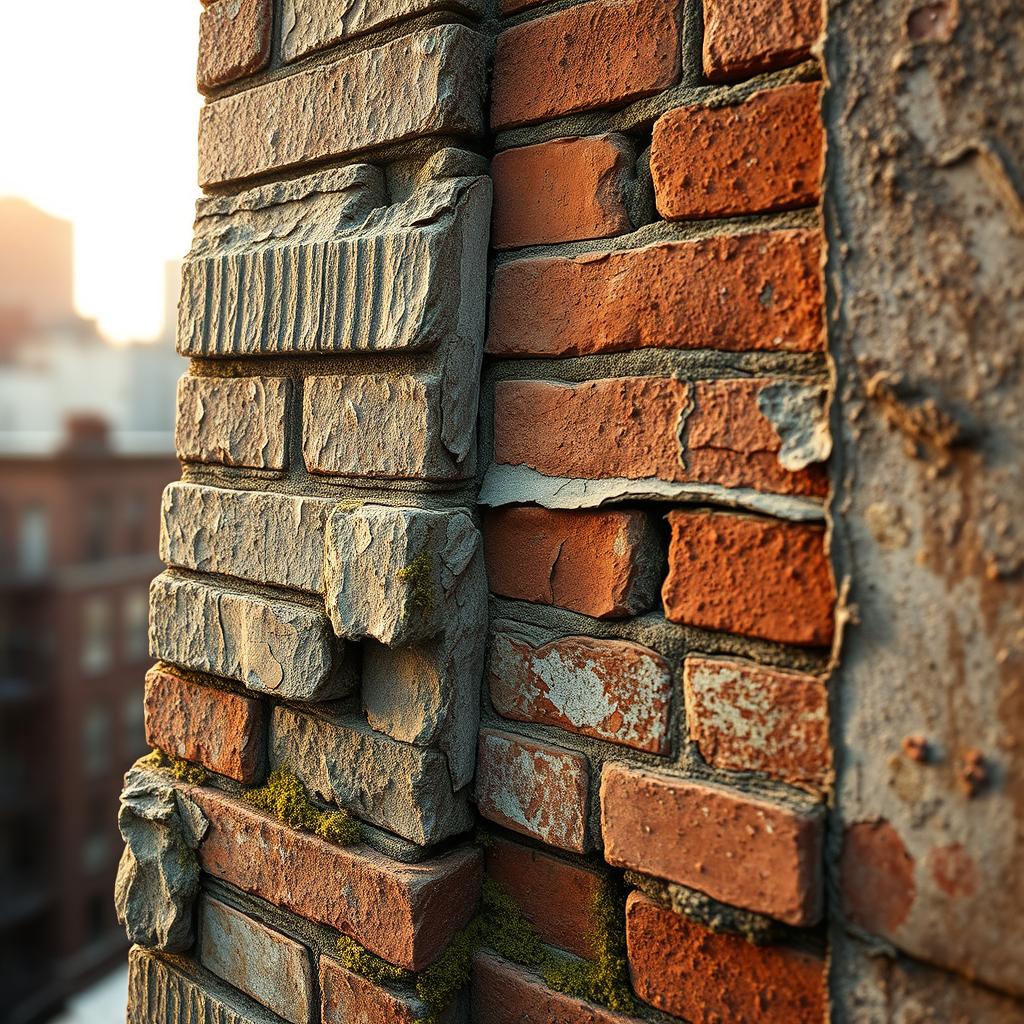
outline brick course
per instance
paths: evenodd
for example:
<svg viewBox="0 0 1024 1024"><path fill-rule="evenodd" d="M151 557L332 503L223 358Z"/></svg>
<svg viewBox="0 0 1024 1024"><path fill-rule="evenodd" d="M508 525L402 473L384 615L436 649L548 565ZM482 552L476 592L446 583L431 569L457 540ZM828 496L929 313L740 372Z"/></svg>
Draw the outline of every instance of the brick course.
<svg viewBox="0 0 1024 1024"><path fill-rule="evenodd" d="M269 63L272 21L272 0L219 0L205 7L200 17L200 33L197 84L201 91L206 92L261 70Z"/></svg>
<svg viewBox="0 0 1024 1024"><path fill-rule="evenodd" d="M708 77L713 80L729 80L792 64L809 57L813 45L821 33L822 7L816 0L707 0L704 7L703 67Z"/></svg>

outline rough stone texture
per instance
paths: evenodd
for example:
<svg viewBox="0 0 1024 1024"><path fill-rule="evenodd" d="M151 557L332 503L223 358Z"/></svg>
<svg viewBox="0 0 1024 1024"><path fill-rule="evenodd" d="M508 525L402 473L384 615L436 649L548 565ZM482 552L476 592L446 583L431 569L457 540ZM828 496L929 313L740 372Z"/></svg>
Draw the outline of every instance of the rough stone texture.
<svg viewBox="0 0 1024 1024"><path fill-rule="evenodd" d="M362 643L362 701L370 726L402 742L433 746L445 753L454 789L466 787L473 776L488 615L488 591L481 534L466 513L435 513L445 532L439 535L433 572L441 630L437 635L407 646L388 646L370 638ZM412 562L412 577L417 575L416 562Z"/></svg>
<svg viewBox="0 0 1024 1024"><path fill-rule="evenodd" d="M513 899L542 940L586 959L600 955L593 938L599 926L596 917L596 904L604 890L605 876L600 872L504 839L492 838L485 850L486 873Z"/></svg>
<svg viewBox="0 0 1024 1024"><path fill-rule="evenodd" d="M492 223L492 247L499 249L610 236L629 231L632 226L627 210L625 189L634 159L631 145L624 136L607 134L593 137L559 139L542 144L507 150L496 154L491 163L494 186L494 207Z"/></svg>
<svg viewBox="0 0 1024 1024"><path fill-rule="evenodd" d="M715 108L695 107L678 108L660 117L654 127L651 150L651 168L658 211L665 219L674 220L757 213L814 205L820 196L823 161L823 133L819 113L821 87L816 83L799 83L759 92L736 106Z"/></svg>
<svg viewBox="0 0 1024 1024"><path fill-rule="evenodd" d="M823 346L819 234L800 228L740 235L721 235L697 241L662 242L635 249L562 257L515 260L497 267L491 301L487 351L498 356L569 356L647 348L710 348L732 351L819 351Z"/></svg>
<svg viewBox="0 0 1024 1024"><path fill-rule="evenodd" d="M453 10L470 15L482 14L483 6L480 0L390 0L370 5L358 5L339 0L284 0L282 10L281 53L284 62L290 62L315 51L354 38L367 32L385 27L409 17L432 12Z"/></svg>
<svg viewBox="0 0 1024 1024"><path fill-rule="evenodd" d="M227 379L184 375L178 383L175 446L179 460L261 469L282 470L287 466L286 412L290 385L288 379L255 377Z"/></svg>
<svg viewBox="0 0 1024 1024"><path fill-rule="evenodd" d="M669 553L669 573L662 588L665 614L670 621L787 643L826 646L831 642L835 625L835 590L824 545L826 539L822 527L725 513L675 510L667 516L672 532Z"/></svg>
<svg viewBox="0 0 1024 1024"><path fill-rule="evenodd" d="M267 584L319 594L323 592L324 539L326 523L334 502L297 495L224 489L180 481L170 484L164 491L161 513L160 557L166 564L196 571L226 575L261 584Z"/></svg>
<svg viewBox="0 0 1024 1024"><path fill-rule="evenodd" d="M125 929L129 941L171 952L188 950L194 942L193 907L199 888L199 866L195 852L207 831L207 820L194 802L176 791L160 776L134 768L128 773L121 796L118 825L126 846L119 864L115 886L115 901L118 919Z"/></svg>
<svg viewBox="0 0 1024 1024"><path fill-rule="evenodd" d="M367 727L363 719L354 716L336 717L303 714L283 706L276 706L271 716L270 755L272 765L285 765L294 770L310 790L326 801L334 802L361 818L421 845L429 845L469 829L473 821L464 793L454 794L445 756L440 751L398 742Z"/></svg>
<svg viewBox="0 0 1024 1024"><path fill-rule="evenodd" d="M185 958L158 956L135 946L129 953L128 1003L127 1024L281 1024L281 1020L246 996L225 984L216 977Z"/></svg>
<svg viewBox="0 0 1024 1024"><path fill-rule="evenodd" d="M829 277L834 282L832 350L837 367L835 507L842 510L832 543L838 579L848 579L855 614L846 625L835 686L838 834L863 822L887 822L913 864L914 897L908 912L879 933L900 950L998 989L1024 996L1024 660L1024 497L1020 469L1024 432L1020 352L1024 349L1024 296L1019 269L1024 261L1024 51L1019 4L1004 0L978 5L939 3L914 8L886 0L869 11L831 2L826 57L831 85L825 104L830 148L840 153L826 186L833 217ZM939 1020L946 1006L971 1019L1002 1019L995 1009L971 1017L971 1002L994 1004L959 980L917 982L897 969L878 964L872 1010L846 1014L843 1024L923 1005ZM909 735L924 739L921 761L901 752Z"/></svg>
<svg viewBox="0 0 1024 1024"><path fill-rule="evenodd" d="M498 37L492 82L490 117L493 129L541 121L563 114L618 105L660 91L677 82L680 70L679 4L666 0L643 2L636 0L592 0L503 31Z"/></svg>
<svg viewBox="0 0 1024 1024"><path fill-rule="evenodd" d="M147 743L175 757L189 760L246 785L256 785L261 779L265 759L266 729L263 703L259 700L183 679L159 668L153 668L147 673L145 683L145 726Z"/></svg>
<svg viewBox="0 0 1024 1024"><path fill-rule="evenodd" d="M706 0L704 7L703 65L706 75L713 80L725 80L744 77L801 61L808 57L822 30L822 4L815 0Z"/></svg>
<svg viewBox="0 0 1024 1024"><path fill-rule="evenodd" d="M200 113L199 144L199 181L205 187L216 185L411 138L438 133L478 136L483 130L484 49L482 36L463 26L448 25L418 31L383 44L207 104ZM238 125L260 125L260 131L238 131Z"/></svg>
<svg viewBox="0 0 1024 1024"><path fill-rule="evenodd" d="M488 513L484 521L484 544L490 590L503 596L562 607L599 618L620 618L643 613L651 608L664 561L652 522L640 511L556 512L535 508L512 508Z"/></svg>
<svg viewBox="0 0 1024 1024"><path fill-rule="evenodd" d="M154 579L150 589L150 654L189 669L235 679L254 691L271 693L281 698L312 701L344 696L356 682L348 662L335 653L338 646L326 615L306 606L235 593L165 574Z"/></svg>
<svg viewBox="0 0 1024 1024"><path fill-rule="evenodd" d="M670 752L669 721L673 685L671 668L659 654L638 644L619 640L600 640L582 636L565 637L537 647L508 634L496 633L491 638L488 668L489 691L495 708L503 717L553 726L659 755Z"/></svg>
<svg viewBox="0 0 1024 1024"><path fill-rule="evenodd" d="M321 1024L419 1024L431 1018L429 1008L414 997L407 994L399 995L349 970L327 956L321 956L320 961L320 980L323 1002Z"/></svg>
<svg viewBox="0 0 1024 1024"><path fill-rule="evenodd" d="M711 783L610 763L604 766L601 787L601 819L606 861L616 866L629 868L695 888L717 900L761 913L793 925L810 926L820 919L823 903L822 851L824 812L817 804L800 809Z"/></svg>
<svg viewBox="0 0 1024 1024"><path fill-rule="evenodd" d="M638 1020L550 989L542 979L527 969L503 960L488 952L477 952L472 960L472 1019L475 1024L542 1024L638 1024Z"/></svg>
<svg viewBox="0 0 1024 1024"><path fill-rule="evenodd" d="M781 463L782 438L776 425L761 411L759 399L763 390L774 385L774 381L741 379L688 382L659 377L615 377L575 384L530 380L502 380L496 385L494 416L494 457L496 464L523 465L547 476L592 479L615 478L705 483L728 488L744 488L805 496L824 496L828 481L820 465L791 471ZM809 415L808 432L818 420Z"/></svg>
<svg viewBox="0 0 1024 1024"><path fill-rule="evenodd" d="M338 929L387 961L410 970L419 970L431 963L475 911L482 867L479 850L466 846L421 864L400 864L364 846L342 847L288 827L239 800L213 790L183 787L209 819L209 830L198 852L204 872L315 922Z"/></svg>
<svg viewBox="0 0 1024 1024"><path fill-rule="evenodd" d="M586 758L561 749L532 742L510 734L485 729L480 732L475 789L478 809L484 817L514 831L538 839L545 844L581 853L586 853L590 845L587 830L589 770Z"/></svg>
<svg viewBox="0 0 1024 1024"><path fill-rule="evenodd" d="M812 1024L826 1019L825 964L821 956L777 946L756 946L741 937L729 934L717 934L633 891L626 902L626 935L632 982L639 996L658 1009L682 1017L693 1024L719 1024L723 1021L755 1021L759 1024Z"/></svg>
<svg viewBox="0 0 1024 1024"><path fill-rule="evenodd" d="M830 779L831 754L828 736L827 692L823 678L766 667L736 659L688 657L684 664L684 687L688 733L706 761L716 769L763 772L776 779L815 790L825 789Z"/></svg>
<svg viewBox="0 0 1024 1024"><path fill-rule="evenodd" d="M199 933L198 956L203 966L235 987L251 996L291 1024L309 1024L316 998L309 951L301 944L211 897L205 896L199 901Z"/></svg>
<svg viewBox="0 0 1024 1024"><path fill-rule="evenodd" d="M197 85L201 92L209 92L215 88L259 71L269 63L273 8L271 0L219 0L205 7L200 17L200 34L197 70Z"/></svg>

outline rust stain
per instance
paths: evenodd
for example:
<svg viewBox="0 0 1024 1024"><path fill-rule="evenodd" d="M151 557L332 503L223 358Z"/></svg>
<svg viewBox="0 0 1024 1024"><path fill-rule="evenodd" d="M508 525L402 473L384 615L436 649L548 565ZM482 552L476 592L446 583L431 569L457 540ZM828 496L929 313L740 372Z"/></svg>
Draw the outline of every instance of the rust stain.
<svg viewBox="0 0 1024 1024"><path fill-rule="evenodd" d="M974 860L961 844L956 843L946 846L934 848L928 855L929 866L933 878L941 890L952 898L973 896L977 888L977 867Z"/></svg>
<svg viewBox="0 0 1024 1024"><path fill-rule="evenodd" d="M880 819L854 823L845 830L839 865L843 911L851 922L874 934L891 935L908 916L916 895L914 876L915 862L908 852L899 834L887 820Z"/></svg>

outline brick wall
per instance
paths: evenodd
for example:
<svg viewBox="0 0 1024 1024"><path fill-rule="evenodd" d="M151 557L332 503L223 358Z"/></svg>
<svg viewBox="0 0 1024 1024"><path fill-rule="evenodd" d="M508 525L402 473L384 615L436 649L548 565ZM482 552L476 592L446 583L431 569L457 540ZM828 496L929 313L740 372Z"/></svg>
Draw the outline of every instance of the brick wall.
<svg viewBox="0 0 1024 1024"><path fill-rule="evenodd" d="M179 385L177 443L183 478L164 493L160 552L167 568L151 587L151 670L146 681L146 732L154 752L128 773L119 822L127 844L116 896L132 941L129 1021L458 1022L465 1024L888 1020L857 1014L884 986L847 948L850 930L945 967L977 971L900 933L887 915L914 896L915 878L888 823L865 817L839 841L833 824L835 740L848 724L835 660L857 613L840 602L829 503L836 477L829 419L857 422L829 356L825 257L846 267L825 193L825 115L840 123L823 89L818 1L578 0L574 2L389 0L367 9L320 0L216 0L202 8L199 200L193 246L185 262L177 344L189 366ZM1019 996L1011 965L984 980ZM965 861L950 853L939 873L961 884Z"/></svg>

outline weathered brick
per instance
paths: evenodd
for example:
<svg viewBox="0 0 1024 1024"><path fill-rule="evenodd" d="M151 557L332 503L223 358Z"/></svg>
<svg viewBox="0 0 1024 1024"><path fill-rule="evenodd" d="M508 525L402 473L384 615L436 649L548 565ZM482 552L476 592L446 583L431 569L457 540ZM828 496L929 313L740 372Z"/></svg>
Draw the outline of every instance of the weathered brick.
<svg viewBox="0 0 1024 1024"><path fill-rule="evenodd" d="M205 7L200 17L200 30L197 84L201 91L208 92L217 87L254 73L265 67L269 61L272 20L272 0L218 0Z"/></svg>
<svg viewBox="0 0 1024 1024"><path fill-rule="evenodd" d="M320 980L323 1001L321 1023L326 1024L419 1024L433 1018L427 1006L414 997L395 993L352 971L323 955L320 959ZM442 1024L448 1019L442 1016Z"/></svg>
<svg viewBox="0 0 1024 1024"><path fill-rule="evenodd" d="M540 744L509 734L487 729L480 732L476 784L477 807L484 817L517 832L533 837L549 845L581 853L588 850L587 821L589 770L585 757L561 749Z"/></svg>
<svg viewBox="0 0 1024 1024"><path fill-rule="evenodd" d="M679 4L665 0L644 3L639 0L592 0L503 31L498 37L492 83L491 122L495 129L546 120L563 114L618 105L660 91L675 83L680 73Z"/></svg>
<svg viewBox="0 0 1024 1024"><path fill-rule="evenodd" d="M485 849L486 872L517 904L527 919L545 942L588 959L600 954L593 941L599 927L595 911L598 901L604 890L605 878L600 872L504 839L492 838Z"/></svg>
<svg viewBox="0 0 1024 1024"><path fill-rule="evenodd" d="M361 818L421 845L430 845L470 829L473 820L464 793L454 793L445 755L439 750L398 742L368 727L361 716L332 717L321 713L303 714L282 705L273 709L270 731L270 756L272 765L286 765L296 772L309 789L328 802L334 802Z"/></svg>
<svg viewBox="0 0 1024 1024"><path fill-rule="evenodd" d="M281 54L286 64L314 52L414 16L442 10L474 15L482 14L483 6L478 0L384 0L373 4L354 6L334 0L284 0L282 11Z"/></svg>
<svg viewBox="0 0 1024 1024"><path fill-rule="evenodd" d="M238 680L254 691L271 693L284 699L321 700L346 695L357 682L346 658L335 654L339 647L325 614L306 606L225 591L190 580L164 575L155 578L150 589L150 654L186 668Z"/></svg>
<svg viewBox="0 0 1024 1024"><path fill-rule="evenodd" d="M175 757L186 759L247 785L259 782L264 764L266 741L266 727L263 703L259 700L183 679L157 667L147 673L145 681L145 726L147 743Z"/></svg>
<svg viewBox="0 0 1024 1024"><path fill-rule="evenodd" d="M618 640L601 640L580 636L566 637L535 647L510 635L498 632L491 639L488 672L490 695L496 710L505 718L548 725L657 754L667 754L670 742L668 730L672 690L672 672L667 662L654 651L634 643Z"/></svg>
<svg viewBox="0 0 1024 1024"><path fill-rule="evenodd" d="M819 201L823 164L823 132L819 115L820 89L819 83L799 83L759 92L738 105L718 108L686 107L667 112L655 123L650 154L657 209L668 220L748 214L810 206Z"/></svg>
<svg viewBox="0 0 1024 1024"><path fill-rule="evenodd" d="M694 482L804 496L824 496L828 489L827 475L818 463L792 472L780 460L783 441L779 428L761 411L762 393L778 383L772 380L746 378L691 382L659 377L619 377L573 384L531 380L499 381L495 388L494 457L496 464L525 465L545 476L590 479L655 479L676 482Z"/></svg>
<svg viewBox="0 0 1024 1024"><path fill-rule="evenodd" d="M644 513L637 511L556 511L525 507L490 511L484 519L484 547L491 590L503 596L562 607L599 618L620 618L643 613L652 607L652 588L656 590L662 569L662 554L653 525Z"/></svg>
<svg viewBox="0 0 1024 1024"><path fill-rule="evenodd" d="M796 63L810 56L812 46L821 34L822 22L822 5L815 0L707 0L704 6L703 64L706 75L713 80L725 80L742 77Z"/></svg>
<svg viewBox="0 0 1024 1024"><path fill-rule="evenodd" d="M570 356L644 348L709 348L733 351L818 351L823 347L822 294L819 233L807 229L791 229L738 235L722 235L696 241L664 242L636 249L579 256L515 260L499 266L494 275L487 352L500 356Z"/></svg>
<svg viewBox="0 0 1024 1024"><path fill-rule="evenodd" d="M463 26L449 25L425 29L207 104L201 111L199 135L199 179L204 188L419 136L440 133L477 136L483 130L484 53L482 36Z"/></svg>
<svg viewBox="0 0 1024 1024"><path fill-rule="evenodd" d="M416 865L394 861L365 846L343 847L289 827L237 799L208 788L186 786L181 788L198 804L209 821L209 829L199 849L200 865L208 874L317 923L340 930L389 962L410 970L419 970L431 963L475 911L482 869L479 850L467 846Z"/></svg>
<svg viewBox="0 0 1024 1024"><path fill-rule="evenodd" d="M527 969L501 959L491 953L477 952L472 961L472 1019L475 1024L524 1024L528 1022L542 1024L639 1024L638 1020L550 989L542 979Z"/></svg>
<svg viewBox="0 0 1024 1024"><path fill-rule="evenodd" d="M536 145L506 150L495 155L491 167L494 184L494 203L491 243L497 249L611 236L632 230L627 210L625 191L632 168L632 148L624 136L610 134L583 138L564 138Z"/></svg>
<svg viewBox="0 0 1024 1024"><path fill-rule="evenodd" d="M819 804L800 809L714 784L616 764L605 764L601 783L601 818L606 860L615 866L630 868L697 889L718 900L799 926L814 925L821 916L823 896L822 861L824 810Z"/></svg>
<svg viewBox="0 0 1024 1024"><path fill-rule="evenodd" d="M187 461L283 471L287 467L286 414L290 384L286 378L215 378L184 375L178 383L175 441L178 458Z"/></svg>
<svg viewBox="0 0 1024 1024"><path fill-rule="evenodd" d="M163 494L160 545L160 557L169 565L206 573L227 575L257 583L283 587L320 594L323 589L325 524L335 502L311 497L267 492L234 490L179 481L168 485Z"/></svg>
<svg viewBox="0 0 1024 1024"><path fill-rule="evenodd" d="M826 1019L825 964L821 956L784 947L755 945L740 936L715 932L634 892L627 899L626 920L627 947L633 984L639 996L658 1009L682 1017L694 1024L719 1024L723 1021L756 1021L760 1024L812 1024Z"/></svg>
<svg viewBox="0 0 1024 1024"><path fill-rule="evenodd" d="M825 546L825 528L815 524L793 523L729 513L675 510L667 516L672 532L669 553L669 572L663 587L665 614L670 621L787 643L824 646L831 642L834 629L835 590Z"/></svg>
<svg viewBox="0 0 1024 1024"><path fill-rule="evenodd" d="M817 789L826 787L832 764L828 736L827 690L821 677L771 668L736 659L689 657L684 664L684 686L688 732L706 761L715 768L738 771L759 771L785 782Z"/></svg>
<svg viewBox="0 0 1024 1024"><path fill-rule="evenodd" d="M309 950L301 944L211 897L203 896L199 903L199 958L204 967L247 994L292 1024L309 1024L316 996Z"/></svg>

